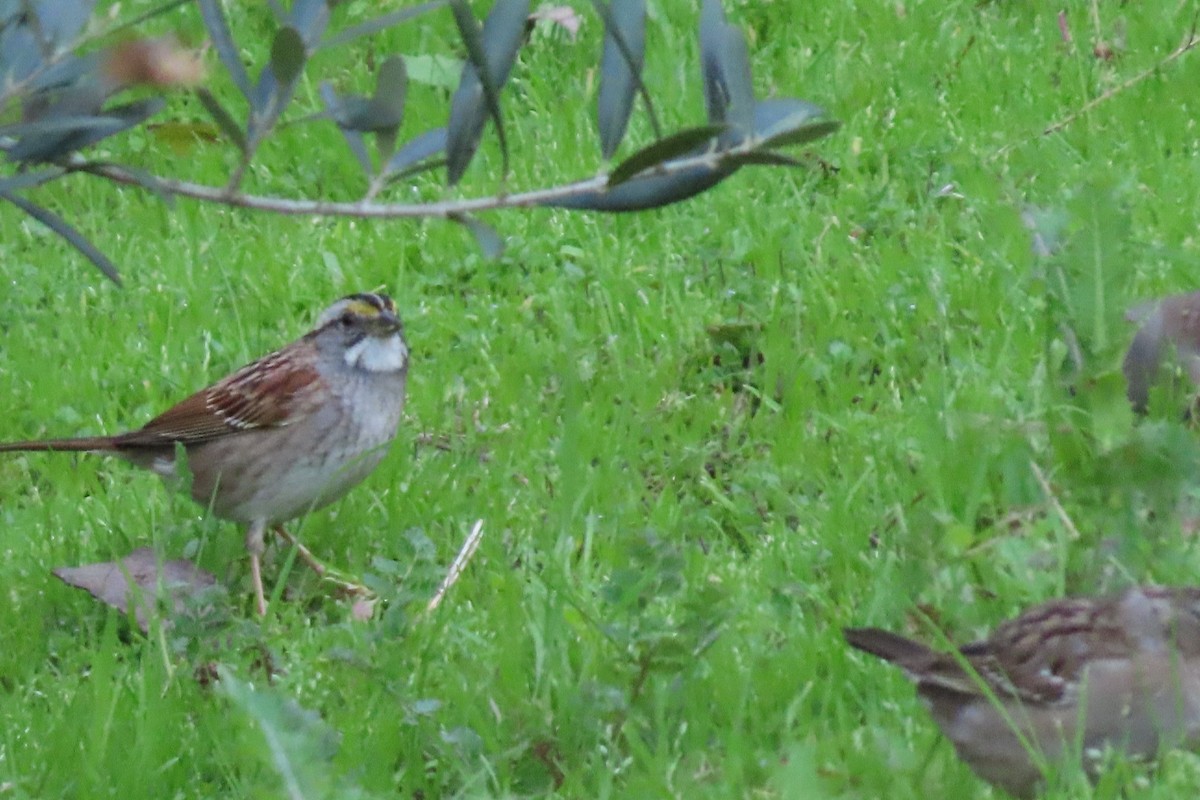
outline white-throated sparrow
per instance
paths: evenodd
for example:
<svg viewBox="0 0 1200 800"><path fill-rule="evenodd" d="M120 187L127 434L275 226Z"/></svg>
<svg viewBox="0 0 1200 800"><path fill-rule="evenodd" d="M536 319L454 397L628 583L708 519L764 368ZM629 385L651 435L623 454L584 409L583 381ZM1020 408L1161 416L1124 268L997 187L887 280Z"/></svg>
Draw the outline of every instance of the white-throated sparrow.
<svg viewBox="0 0 1200 800"><path fill-rule="evenodd" d="M1059 599L1041 604L1000 625L988 639L961 647L957 654L936 652L907 638L876 628L846 629L846 640L852 646L900 666L914 682L936 723L977 776L1019 797L1033 796L1043 779L1043 772L1078 757L1093 774L1097 758L1109 745L1134 757L1150 757L1166 746L1200 744L1200 588L1139 587L1108 597Z"/></svg>
<svg viewBox="0 0 1200 800"><path fill-rule="evenodd" d="M175 477L176 445L185 447L192 497L219 517L247 525L246 539L257 610L266 613L260 561L267 526L298 547L301 557L320 573L325 569L283 529L282 523L337 500L376 468L397 431L404 403L409 353L393 300L384 294L358 293L338 300L321 314L313 330L294 342L247 365L222 380L180 402L139 429L113 436L0 443L0 451L84 451L114 454L166 477Z"/></svg>

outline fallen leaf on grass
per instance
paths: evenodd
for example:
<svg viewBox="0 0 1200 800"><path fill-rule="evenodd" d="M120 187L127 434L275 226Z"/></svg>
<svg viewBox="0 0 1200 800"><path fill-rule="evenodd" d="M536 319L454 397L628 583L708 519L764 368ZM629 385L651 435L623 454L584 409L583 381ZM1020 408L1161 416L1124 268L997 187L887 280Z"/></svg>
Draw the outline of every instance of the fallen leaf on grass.
<svg viewBox="0 0 1200 800"><path fill-rule="evenodd" d="M53 570L53 574L67 584L87 591L100 601L127 614L132 602L137 623L142 632L148 632L150 615L160 608L167 609L168 617L178 615L189 606L189 601L217 585L215 577L185 560L159 561L152 548L140 548L119 561L88 564L77 567L61 567ZM171 625L169 619L163 624Z"/></svg>
<svg viewBox="0 0 1200 800"><path fill-rule="evenodd" d="M220 142L220 130L215 126L207 123L193 122L165 122L167 123L149 124L144 127L158 140L168 145L175 154L182 155L192 150L197 144Z"/></svg>

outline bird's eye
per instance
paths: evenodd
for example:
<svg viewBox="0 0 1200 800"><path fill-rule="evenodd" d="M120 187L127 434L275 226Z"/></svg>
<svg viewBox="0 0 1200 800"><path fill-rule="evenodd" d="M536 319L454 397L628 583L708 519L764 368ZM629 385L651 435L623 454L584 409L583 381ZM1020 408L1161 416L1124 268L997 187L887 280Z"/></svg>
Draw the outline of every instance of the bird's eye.
<svg viewBox="0 0 1200 800"><path fill-rule="evenodd" d="M343 327L350 327L353 323L353 316L348 312L342 315L338 320L339 324Z"/></svg>

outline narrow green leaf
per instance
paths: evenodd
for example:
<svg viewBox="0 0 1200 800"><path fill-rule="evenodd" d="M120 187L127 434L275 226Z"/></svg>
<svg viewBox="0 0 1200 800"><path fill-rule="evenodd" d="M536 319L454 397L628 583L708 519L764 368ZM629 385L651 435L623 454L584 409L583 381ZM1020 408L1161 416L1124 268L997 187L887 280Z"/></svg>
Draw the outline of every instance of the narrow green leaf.
<svg viewBox="0 0 1200 800"><path fill-rule="evenodd" d="M402 57L394 56L387 59L378 69L375 93L371 99L366 112L370 126L369 130L378 131L389 129L395 130L402 124L407 90L407 77L405 61Z"/></svg>
<svg viewBox="0 0 1200 800"><path fill-rule="evenodd" d="M327 48L344 44L360 37L372 35L424 13L441 8L447 4L448 0L434 0L413 7L402 9L350 27L328 37L320 43L320 48Z"/></svg>
<svg viewBox="0 0 1200 800"><path fill-rule="evenodd" d="M406 65L403 57L393 56L388 59L380 66L377 76L376 91L367 108L368 120L375 134L378 155L381 163L386 163L394 151L398 129L402 123L406 99L407 83Z"/></svg>
<svg viewBox="0 0 1200 800"><path fill-rule="evenodd" d="M374 133L378 157L381 163L385 163L393 153L395 149L398 132L396 128L380 129Z"/></svg>
<svg viewBox="0 0 1200 800"><path fill-rule="evenodd" d="M721 157L723 162L740 166L752 165L802 167L805 163L784 154L768 150L750 150Z"/></svg>
<svg viewBox="0 0 1200 800"><path fill-rule="evenodd" d="M339 127L362 132L370 130L367 111L369 104L369 99L356 94L350 94L343 96L338 96L327 81L323 81L319 86L323 99L327 94L333 103L329 108L328 112L319 112L314 118L331 117Z"/></svg>
<svg viewBox="0 0 1200 800"><path fill-rule="evenodd" d="M719 0L703 0L699 30L699 38L703 83L707 115L710 122L726 121L749 133L753 123L754 101L752 74L744 36L740 29L726 22L725 14Z"/></svg>
<svg viewBox="0 0 1200 800"><path fill-rule="evenodd" d="M314 52L328 24L330 13L328 0L295 0L287 17L290 26L300 33L306 52Z"/></svg>
<svg viewBox="0 0 1200 800"><path fill-rule="evenodd" d="M618 148L626 131L636 92L641 83L645 42L645 0L613 0L608 5L596 0L595 5L605 20L605 36L601 67L600 83L597 101L597 112L602 154L605 159L611 158Z"/></svg>
<svg viewBox="0 0 1200 800"><path fill-rule="evenodd" d="M93 2L76 0L72 2L61 0L57 2L28 3L29 13L36 15L36 24L41 38L49 46L49 50L56 54L66 49L70 42L78 36L92 15Z"/></svg>
<svg viewBox="0 0 1200 800"><path fill-rule="evenodd" d="M20 122L7 125L0 125L0 136L16 138L27 136L43 137L65 133L75 133L86 130L99 132L108 129L116 130L121 124L121 119L100 115L88 115L84 116L68 116L43 118L28 122Z"/></svg>
<svg viewBox="0 0 1200 800"><path fill-rule="evenodd" d="M248 100L252 99L252 85L232 37L226 18L218 0L198 0L202 19L219 58L236 86Z"/></svg>
<svg viewBox="0 0 1200 800"><path fill-rule="evenodd" d="M524 37L529 14L529 0L497 0L485 20L482 31L482 38L487 58L488 70L497 90L507 81Z"/></svg>
<svg viewBox="0 0 1200 800"><path fill-rule="evenodd" d="M695 154L711 142L726 129L726 125L707 125L682 130L657 141L638 151L622 162L610 173L608 184L609 189L627 181L636 175L670 160L681 156Z"/></svg>
<svg viewBox="0 0 1200 800"><path fill-rule="evenodd" d="M568 198L545 202L542 206L610 212L638 211L662 207L687 199L714 186L737 171L737 165L720 164L712 166L703 165L670 175L654 174L644 174L633 178L611 189L584 193Z"/></svg>
<svg viewBox="0 0 1200 800"><path fill-rule="evenodd" d="M508 149L499 103L499 91L507 80L521 43L529 5L528 0L497 0L481 29L464 0L451 0L451 7L468 55L458 87L452 100L447 131L448 181L452 186L460 180L476 151L488 115L495 125L503 159L502 174L506 176L508 169Z"/></svg>
<svg viewBox="0 0 1200 800"><path fill-rule="evenodd" d="M245 152L247 144L245 135L238 124L219 101L207 88L201 87L195 90L197 97L217 126L222 132L240 151Z"/></svg>
<svg viewBox="0 0 1200 800"><path fill-rule="evenodd" d="M493 261L499 259L503 254L505 245L503 240L492 227L472 216L467 214L450 214L449 218L469 229L475 238L478 245L486 258Z"/></svg>
<svg viewBox="0 0 1200 800"><path fill-rule="evenodd" d="M445 127L440 127L421 134L408 142L395 153L387 162L383 172L389 176L401 174L410 168L423 162L435 155L444 151L446 147L447 131Z"/></svg>
<svg viewBox="0 0 1200 800"><path fill-rule="evenodd" d="M302 72L307 56L303 37L299 31L290 25L282 26L277 32L272 43L271 59L270 63L276 79L283 86L287 86L293 83Z"/></svg>
<svg viewBox="0 0 1200 800"><path fill-rule="evenodd" d="M25 86L30 96L62 89L69 86L76 90L82 87L84 76L95 75L101 68L102 56L109 53L105 50L100 50L81 57L68 57L61 61L51 64L32 63L31 67L38 70L35 74L24 76L29 79ZM19 60L21 54L11 52L20 48L11 37L0 50L0 78L7 72L11 85L26 78L19 77L20 69L5 66L16 56ZM99 81L92 84L101 88L96 93L95 111L99 109L106 97L105 81Z"/></svg>
<svg viewBox="0 0 1200 800"><path fill-rule="evenodd" d="M446 165L446 159L444 155L411 164L397 171L387 173L387 183L392 183L425 172L441 168Z"/></svg>
<svg viewBox="0 0 1200 800"><path fill-rule="evenodd" d="M16 144L7 148L10 159L17 161L38 161L59 158L82 146L80 142L97 141L122 129L118 114L102 110L106 97L106 90L102 81L82 80L75 84L50 92L46 98L27 104L27 120L15 125L8 131L21 131L19 126L30 125ZM61 130L53 132L49 129L58 125L57 120L66 120ZM35 126L44 122L48 126L39 133Z"/></svg>
<svg viewBox="0 0 1200 800"><path fill-rule="evenodd" d="M831 135L841 127L841 123L836 120L822 120L805 124L788 133L772 137L763 144L772 148L802 144Z"/></svg>
<svg viewBox="0 0 1200 800"><path fill-rule="evenodd" d="M828 135L840 127L840 122L824 119L825 111L820 107L806 101L792 98L774 98L756 102L754 109L753 132L761 147L773 148L806 143Z"/></svg>
<svg viewBox="0 0 1200 800"><path fill-rule="evenodd" d="M40 170L27 170L5 178L0 179L0 194L5 194L31 188L47 183L64 175L66 171L61 168L54 167Z"/></svg>
<svg viewBox="0 0 1200 800"><path fill-rule="evenodd" d="M297 83L307 59L307 54L302 37L296 29L288 25L279 28L273 38L271 60L261 71L251 99L253 112L248 125L247 138L247 153L253 152L273 127L291 100Z"/></svg>
<svg viewBox="0 0 1200 800"><path fill-rule="evenodd" d="M0 197L8 201L50 229L78 251L98 268L106 277L119 286L121 282L116 266L88 240L73 227L58 215L15 194L8 192L0 192Z"/></svg>
<svg viewBox="0 0 1200 800"><path fill-rule="evenodd" d="M352 152L355 156L366 175L372 174L372 164L362 133L355 127L344 122L348 116L345 112L345 101L339 97L328 82L322 82L319 87L319 93L328 112L338 125L339 129ZM360 105L365 108L366 103L360 98L348 98L352 100L357 100Z"/></svg>
<svg viewBox="0 0 1200 800"><path fill-rule="evenodd" d="M481 30L479 24L463 0L451 0L450 5L469 59L464 65L458 86L452 98L448 124L447 155L449 184L454 185L460 180L476 151L487 113L494 110L494 117L499 118L498 109L494 109L494 88L487 67L487 59L483 47ZM493 91L487 91L490 84Z"/></svg>
<svg viewBox="0 0 1200 800"><path fill-rule="evenodd" d="M726 24L721 34L718 53L719 72L725 88L724 94L727 98L725 117L726 121L748 132L752 129L755 103L751 66L743 32L735 26Z"/></svg>
<svg viewBox="0 0 1200 800"><path fill-rule="evenodd" d="M11 159L21 161L47 161L57 159L138 125L161 110L165 105L164 98L152 97L108 109L103 116L105 124L83 126L73 132L68 132L53 136L25 136L7 151Z"/></svg>
<svg viewBox="0 0 1200 800"><path fill-rule="evenodd" d="M699 35L700 55L705 102L708 122L713 123L725 122L726 110L729 101L727 89L721 75L720 54L726 23L723 9L720 0L703 0L699 24Z"/></svg>

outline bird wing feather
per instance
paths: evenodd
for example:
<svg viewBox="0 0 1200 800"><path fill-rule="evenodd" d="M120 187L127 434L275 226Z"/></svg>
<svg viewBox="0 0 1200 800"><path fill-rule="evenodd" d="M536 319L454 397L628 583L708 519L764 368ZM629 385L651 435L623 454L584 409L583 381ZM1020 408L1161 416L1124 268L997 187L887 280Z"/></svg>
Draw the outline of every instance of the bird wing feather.
<svg viewBox="0 0 1200 800"><path fill-rule="evenodd" d="M142 428L113 438L118 447L160 447L178 443L187 445L201 443L251 429L277 427L289 424L311 413L317 406L314 397L320 392L323 379L311 363L296 363L298 353L294 351L276 351L246 366L219 382L185 399L153 419Z"/></svg>

